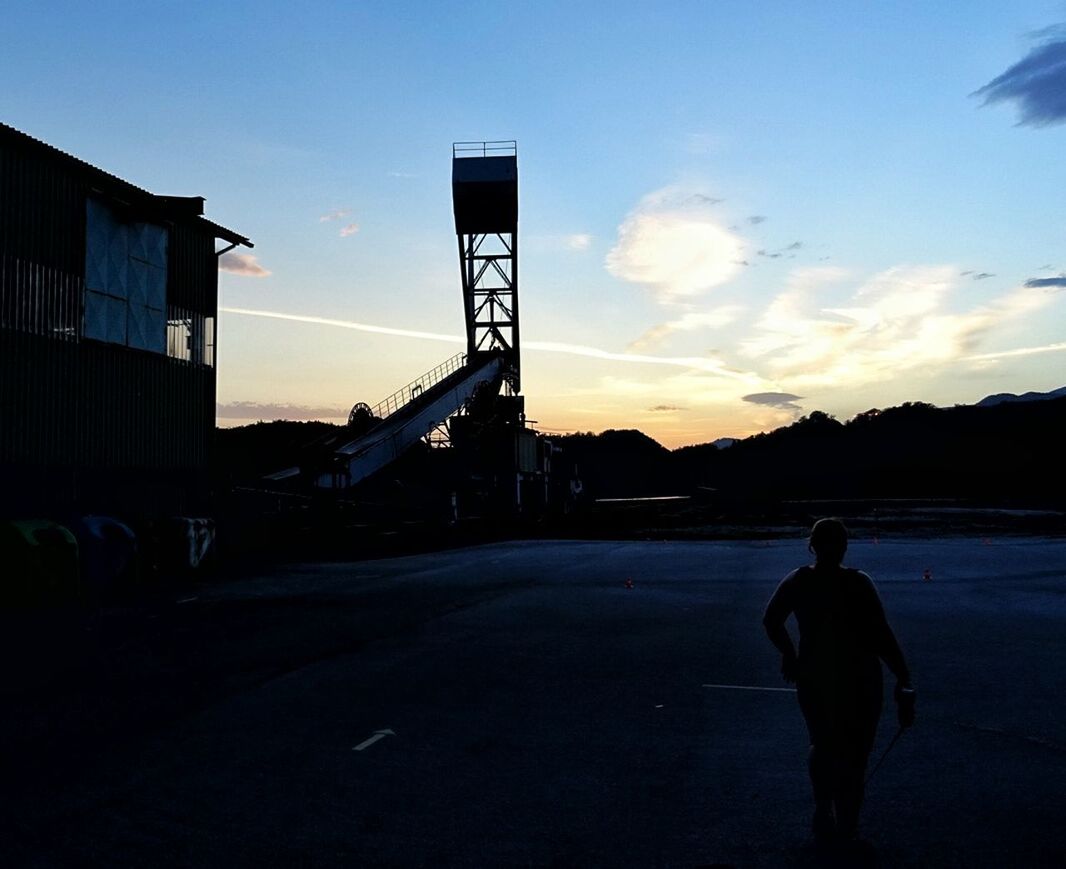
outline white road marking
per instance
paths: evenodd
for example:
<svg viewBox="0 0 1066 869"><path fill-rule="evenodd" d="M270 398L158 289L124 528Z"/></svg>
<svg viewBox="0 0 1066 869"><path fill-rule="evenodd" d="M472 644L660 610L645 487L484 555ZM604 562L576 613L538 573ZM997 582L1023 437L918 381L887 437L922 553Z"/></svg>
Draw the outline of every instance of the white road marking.
<svg viewBox="0 0 1066 869"><path fill-rule="evenodd" d="M375 734L352 749L354 751L362 751L371 746L386 736L396 734L390 729L384 729L375 732Z"/></svg>
<svg viewBox="0 0 1066 869"><path fill-rule="evenodd" d="M198 600L198 596L193 596L195 597L191 597L184 599L178 600L176 604L182 604L192 602Z"/></svg>
<svg viewBox="0 0 1066 869"><path fill-rule="evenodd" d="M770 687L760 686L728 685L723 684L703 684L701 687L711 689L725 689L755 691L780 692L795 693L797 689L791 688Z"/></svg>

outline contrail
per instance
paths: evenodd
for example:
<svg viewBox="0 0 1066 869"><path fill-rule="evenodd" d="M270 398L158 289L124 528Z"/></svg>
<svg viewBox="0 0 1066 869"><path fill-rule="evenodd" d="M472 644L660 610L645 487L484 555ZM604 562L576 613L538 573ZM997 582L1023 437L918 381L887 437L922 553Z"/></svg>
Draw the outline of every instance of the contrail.
<svg viewBox="0 0 1066 869"><path fill-rule="evenodd" d="M527 341L523 343L526 349L575 355L608 360L635 363L668 365L700 370L751 383L762 382L754 375L729 369L712 360L699 357L666 357L612 352L592 347L551 342Z"/></svg>
<svg viewBox="0 0 1066 869"><path fill-rule="evenodd" d="M965 361L982 361L1003 358L1024 356L1052 352L1066 351L1066 342L1061 342L1037 347L1021 348L1005 351L974 355L964 357Z"/></svg>
<svg viewBox="0 0 1066 869"><path fill-rule="evenodd" d="M612 352L593 347L553 342L527 341L523 345L526 350L566 354L629 363L666 365L700 370L749 383L760 383L761 379L752 374L732 370L713 360L699 357L670 357ZM337 327L372 333L464 344L467 340L461 336L373 325L353 321L244 308L222 307L220 311L227 313L276 319Z"/></svg>
<svg viewBox="0 0 1066 869"><path fill-rule="evenodd" d="M466 339L460 336L380 326L336 319L261 310L231 307L221 307L220 311L228 313L331 326L373 333L426 339L451 343L465 343Z"/></svg>

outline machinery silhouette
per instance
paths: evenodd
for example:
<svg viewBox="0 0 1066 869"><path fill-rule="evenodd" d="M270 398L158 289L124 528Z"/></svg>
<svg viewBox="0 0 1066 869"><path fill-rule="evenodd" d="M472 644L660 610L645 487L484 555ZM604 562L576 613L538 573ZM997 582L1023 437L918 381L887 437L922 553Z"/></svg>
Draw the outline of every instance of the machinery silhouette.
<svg viewBox="0 0 1066 869"><path fill-rule="evenodd" d="M353 407L345 430L307 445L297 466L267 476L274 484L291 484L342 494L380 473L420 443L447 452L453 511L467 513L539 514L549 509L567 510L580 485L550 440L527 427L521 386L518 270L518 170L516 141L453 143L452 168L453 209L459 256L467 343L466 352L452 357L373 406L360 402Z"/></svg>

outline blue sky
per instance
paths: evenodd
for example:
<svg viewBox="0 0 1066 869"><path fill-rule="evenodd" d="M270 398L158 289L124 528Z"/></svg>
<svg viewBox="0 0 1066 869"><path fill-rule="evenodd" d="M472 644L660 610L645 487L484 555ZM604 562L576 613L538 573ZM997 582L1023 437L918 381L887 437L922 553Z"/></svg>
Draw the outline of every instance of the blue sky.
<svg viewBox="0 0 1066 869"><path fill-rule="evenodd" d="M519 144L524 387L529 415L550 431L638 427L671 446L768 429L817 408L842 416L903 401L972 402L990 393L1061 387L1066 293L1055 281L1066 272L1066 217L1058 201L1066 180L1066 34L1066 3L486 3L146 4L42 2L6 12L2 120L156 192L206 196L208 217L252 237L254 260L230 261L221 277L219 397L222 424L260 418L340 417L356 401L374 402L462 348L422 337L365 332L329 321L459 336L463 320L450 200L450 143L460 139L515 138ZM235 310L269 312L314 320L268 318Z"/></svg>

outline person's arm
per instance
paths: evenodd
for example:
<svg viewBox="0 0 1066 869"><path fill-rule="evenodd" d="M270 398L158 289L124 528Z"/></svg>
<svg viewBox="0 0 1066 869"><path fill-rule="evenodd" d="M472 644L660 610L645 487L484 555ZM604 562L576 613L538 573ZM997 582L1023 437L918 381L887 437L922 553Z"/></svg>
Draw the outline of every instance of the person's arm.
<svg viewBox="0 0 1066 869"><path fill-rule="evenodd" d="M888 622L881 600L871 579L864 574L868 585L870 605L876 652L897 679L897 689L911 687L911 679L910 672L899 644Z"/></svg>
<svg viewBox="0 0 1066 869"><path fill-rule="evenodd" d="M768 603L763 618L763 625L770 640L782 655L781 673L787 682L795 682L797 674L797 657L795 647L785 624L794 607L792 600L792 573L781 582Z"/></svg>
<svg viewBox="0 0 1066 869"><path fill-rule="evenodd" d="M899 644L887 620L882 603L871 578L864 573L860 572L867 585L872 630L876 653L895 676L897 681L894 691L894 699L897 705L897 715L900 728L905 729L914 725L916 714L916 695L911 682L910 672Z"/></svg>

